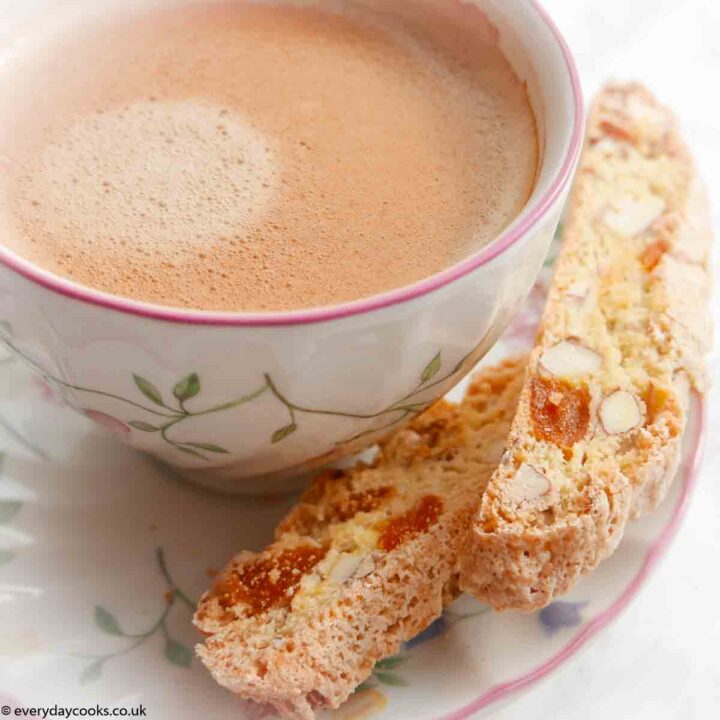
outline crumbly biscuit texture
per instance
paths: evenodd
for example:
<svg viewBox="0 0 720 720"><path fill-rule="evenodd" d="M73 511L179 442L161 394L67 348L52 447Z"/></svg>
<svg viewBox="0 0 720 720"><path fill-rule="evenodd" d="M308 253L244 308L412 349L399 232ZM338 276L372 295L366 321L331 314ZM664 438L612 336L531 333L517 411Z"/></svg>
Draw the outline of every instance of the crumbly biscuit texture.
<svg viewBox="0 0 720 720"><path fill-rule="evenodd" d="M397 652L401 644L427 627L457 594L458 559L477 501L502 455L523 379L524 360L509 361L477 375L459 406L440 401L383 444L373 465L322 473L277 529L275 541L260 553L243 552L234 558L199 604L194 623L208 636L197 653L219 683L247 699L273 706L285 718L310 720L321 707L338 707L371 672L376 661Z"/></svg>
<svg viewBox="0 0 720 720"><path fill-rule="evenodd" d="M639 85L610 85L600 92L591 111L586 143L569 208L562 249L503 459L484 493L462 561L461 587L496 608L532 610L547 604L614 551L628 521L654 508L663 498L677 468L690 388L706 388L704 360L711 336L707 263L711 235L706 198L671 114Z"/></svg>

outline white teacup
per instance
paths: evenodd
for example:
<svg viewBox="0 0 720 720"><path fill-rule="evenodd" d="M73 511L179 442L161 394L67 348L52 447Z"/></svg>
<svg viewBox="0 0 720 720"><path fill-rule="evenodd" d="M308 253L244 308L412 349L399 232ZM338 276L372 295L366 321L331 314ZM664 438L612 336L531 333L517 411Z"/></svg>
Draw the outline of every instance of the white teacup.
<svg viewBox="0 0 720 720"><path fill-rule="evenodd" d="M0 336L77 409L130 444L154 455L202 483L232 491L270 492L285 478L362 448L403 423L457 383L496 341L532 286L553 236L577 161L584 130L581 91L572 57L559 33L540 6L528 0L472 0L497 28L501 47L527 86L540 129L542 157L535 189L524 210L497 239L450 268L410 286L342 305L291 312L257 313L222 313L171 309L104 294L53 275L0 247ZM1 42L10 49L14 35L6 29ZM19 2L17 10L27 13L29 7ZM40 13L45 3L31 5Z"/></svg>

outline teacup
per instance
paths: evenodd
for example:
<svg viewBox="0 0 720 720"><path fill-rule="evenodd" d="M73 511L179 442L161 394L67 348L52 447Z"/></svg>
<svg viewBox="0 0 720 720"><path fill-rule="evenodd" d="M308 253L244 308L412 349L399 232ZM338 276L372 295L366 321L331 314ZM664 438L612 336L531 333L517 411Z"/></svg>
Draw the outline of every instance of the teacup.
<svg viewBox="0 0 720 720"><path fill-rule="evenodd" d="M116 297L61 279L0 247L0 333L4 342L55 388L68 403L130 445L153 454L198 482L228 491L259 493L276 491L295 475L362 449L403 424L455 385L493 345L517 310L539 272L555 230L576 165L583 134L582 98L576 70L567 46L541 6L528 0L471 0L498 30L500 47L527 86L539 127L542 155L535 188L523 211L498 238L453 266L412 285L345 304L291 312L237 313L179 310ZM4 43L12 42L12 33L5 33Z"/></svg>

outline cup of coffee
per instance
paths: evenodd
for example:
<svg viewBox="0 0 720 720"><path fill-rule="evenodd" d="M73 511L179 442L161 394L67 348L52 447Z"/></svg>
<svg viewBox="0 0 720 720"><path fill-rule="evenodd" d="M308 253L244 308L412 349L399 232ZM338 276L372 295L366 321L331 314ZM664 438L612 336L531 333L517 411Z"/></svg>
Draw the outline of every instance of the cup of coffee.
<svg viewBox="0 0 720 720"><path fill-rule="evenodd" d="M578 156L583 130L581 93L570 51L543 10L530 0L346 0L290 1L127 0L66 4L49 1L19 5L1 34L0 93L0 337L74 407L124 441L169 463L197 481L233 492L274 492L291 477L367 446L410 419L457 383L496 341L532 285L552 239Z"/></svg>

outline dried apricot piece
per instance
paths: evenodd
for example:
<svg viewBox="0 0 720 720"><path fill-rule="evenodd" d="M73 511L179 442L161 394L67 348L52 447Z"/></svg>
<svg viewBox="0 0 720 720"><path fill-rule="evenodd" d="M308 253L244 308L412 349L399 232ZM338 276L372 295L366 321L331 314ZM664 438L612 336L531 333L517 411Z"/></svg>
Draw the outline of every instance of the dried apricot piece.
<svg viewBox="0 0 720 720"><path fill-rule="evenodd" d="M385 499L391 497L394 493L394 488L387 486L372 488L359 492L352 492L345 496L334 501L328 509L327 520L331 522L342 522L352 519L358 512L371 512L379 507Z"/></svg>
<svg viewBox="0 0 720 720"><path fill-rule="evenodd" d="M421 498L414 508L399 516L390 520L385 526L378 543L380 548L386 551L391 551L411 537L424 532L436 522L443 508L443 501L435 495L428 495Z"/></svg>
<svg viewBox="0 0 720 720"><path fill-rule="evenodd" d="M650 381L643 398L646 406L646 425L650 426L654 423L660 414L667 410L671 396L668 390L658 386Z"/></svg>
<svg viewBox="0 0 720 720"><path fill-rule="evenodd" d="M273 608L288 605L292 599L303 576L313 568L326 554L326 549L309 546L302 546L284 550L277 554L258 557L233 571L214 586L213 593L222 607L229 608L239 603L244 603L250 607L250 615L254 616Z"/></svg>
<svg viewBox="0 0 720 720"><path fill-rule="evenodd" d="M550 442L562 448L569 448L585 436L590 420L590 394L586 386L574 386L565 380L535 376L530 381L530 412L534 434L537 439Z"/></svg>
<svg viewBox="0 0 720 720"><path fill-rule="evenodd" d="M608 119L600 121L599 126L602 132L606 135L621 141L633 143L635 138L630 131L619 123Z"/></svg>

